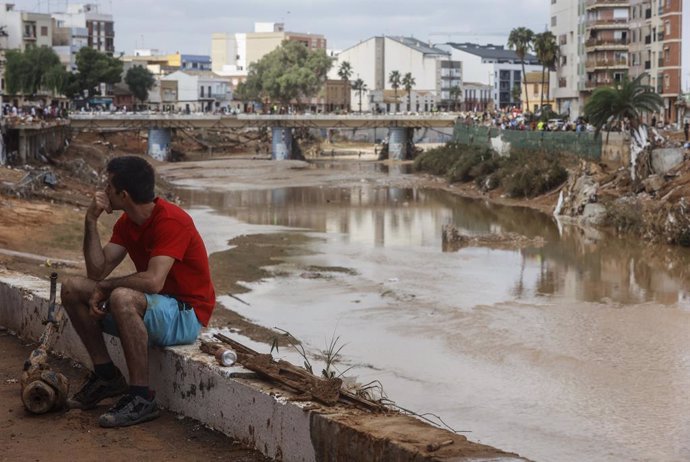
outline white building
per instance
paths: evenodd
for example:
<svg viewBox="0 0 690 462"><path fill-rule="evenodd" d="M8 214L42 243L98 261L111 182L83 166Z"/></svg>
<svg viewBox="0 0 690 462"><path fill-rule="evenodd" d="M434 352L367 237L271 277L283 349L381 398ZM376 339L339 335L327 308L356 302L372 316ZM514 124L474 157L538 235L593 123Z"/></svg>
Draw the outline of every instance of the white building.
<svg viewBox="0 0 690 462"><path fill-rule="evenodd" d="M161 83L160 86L164 88L166 82L176 82L177 88L177 100L173 105L178 109L193 112L210 112L218 110L227 109L232 99L232 94L229 79L223 77L208 71L176 71L160 79Z"/></svg>
<svg viewBox="0 0 690 462"><path fill-rule="evenodd" d="M49 14L35 13L16 10L14 4L8 3L0 3L0 26L4 26L4 30L7 35L6 39L3 44L8 49L17 49L24 50L31 45L37 47L44 46L52 47L52 42L53 28L51 16Z"/></svg>
<svg viewBox="0 0 690 462"><path fill-rule="evenodd" d="M481 45L470 43L449 43L437 46L450 53L453 61L461 61L463 66L463 80L474 84L472 89L476 89L477 85L489 85L493 88L492 97L494 106L499 109L507 109L513 106L519 107L521 103L515 93L519 94L519 87L516 93L515 88L522 85L522 64L515 52L499 45ZM541 66L535 56L528 54L525 58L525 72L541 71ZM534 104L530 100L530 104L534 110Z"/></svg>
<svg viewBox="0 0 690 462"><path fill-rule="evenodd" d="M362 107L363 112L378 109L370 104L376 101L384 101L382 90L393 90L388 78L393 71L399 71L401 78L409 72L416 81L412 91L414 100L420 101L420 111L424 106L424 101L433 102L429 110L435 109L440 103L451 101L450 89L461 84L463 77L462 63L452 59L450 53L413 38L392 36L379 36L368 39L340 52L329 74L330 79L339 79L337 73L341 63L348 62L352 69L351 80L362 79L369 91L382 96L373 99L366 97L367 105ZM388 109L392 111L415 111L417 107L416 101L409 109L406 98L400 97L398 107ZM358 92L353 91L351 105L354 108L359 106ZM402 95L404 91L402 84L398 90ZM418 92L418 98L413 94ZM428 97L431 92L433 98Z"/></svg>
<svg viewBox="0 0 690 462"><path fill-rule="evenodd" d="M581 15L584 11L577 1L558 1L551 4L551 31L556 38L559 49L559 54L557 66L558 72L552 80L552 92L556 105L554 110L560 113L570 113L571 120L575 120L579 117L583 103L581 93L585 76L584 57L584 44L583 35L578 33L582 23Z"/></svg>
<svg viewBox="0 0 690 462"><path fill-rule="evenodd" d="M87 46L112 56L115 50L114 45L114 37L115 35L113 18L111 14L106 14L101 12L98 4L84 3L86 4L68 4L66 12L55 12L51 14L55 22L55 26L59 28L85 28L87 31Z"/></svg>

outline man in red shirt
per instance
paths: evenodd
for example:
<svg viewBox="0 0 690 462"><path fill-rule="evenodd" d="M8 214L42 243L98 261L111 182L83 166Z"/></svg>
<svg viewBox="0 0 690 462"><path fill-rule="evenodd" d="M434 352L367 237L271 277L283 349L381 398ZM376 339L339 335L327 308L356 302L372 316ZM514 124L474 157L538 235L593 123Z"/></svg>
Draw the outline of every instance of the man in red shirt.
<svg viewBox="0 0 690 462"><path fill-rule="evenodd" d="M155 174L152 166L141 157L125 156L112 159L107 166L108 181L105 191L97 191L86 213L83 249L88 276L70 278L62 284L61 299L74 328L84 344L94 364L94 371L84 385L67 403L73 408L90 409L106 398L124 394L117 404L99 418L99 425L106 427L127 426L154 419L159 413L154 394L148 387L148 345L164 346L194 343L203 325L207 325L216 302L205 246L190 216L179 207L154 196ZM120 337L129 373L129 386L109 355L104 342L103 331ZM125 211L114 226L111 240L102 247L97 225L100 215L115 210ZM132 260L137 272L126 276L107 278L128 254Z"/></svg>

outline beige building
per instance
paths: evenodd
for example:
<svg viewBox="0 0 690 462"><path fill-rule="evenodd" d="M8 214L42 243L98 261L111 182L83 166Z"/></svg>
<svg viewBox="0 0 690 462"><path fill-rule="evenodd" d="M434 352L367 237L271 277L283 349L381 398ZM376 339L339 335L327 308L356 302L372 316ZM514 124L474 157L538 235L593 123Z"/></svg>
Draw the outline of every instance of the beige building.
<svg viewBox="0 0 690 462"><path fill-rule="evenodd" d="M526 96L528 98L532 106L543 107L543 105L551 105L551 106L555 111L554 100L549 90L550 86L549 75L550 74L547 69L542 76L542 72L527 72L525 78L527 90L527 95L525 93L525 83L521 87L521 93L520 100L524 102L522 109L525 110L526 100L527 102ZM542 96L543 98L543 104L542 103Z"/></svg>
<svg viewBox="0 0 690 462"><path fill-rule="evenodd" d="M255 23L254 32L230 34L226 33L213 33L211 47L212 70L218 74L230 76L234 75L239 76L246 75L249 65L258 61L265 55L279 47L283 41L298 41L311 50L321 49L326 50L327 41L323 35L285 31L283 23Z"/></svg>

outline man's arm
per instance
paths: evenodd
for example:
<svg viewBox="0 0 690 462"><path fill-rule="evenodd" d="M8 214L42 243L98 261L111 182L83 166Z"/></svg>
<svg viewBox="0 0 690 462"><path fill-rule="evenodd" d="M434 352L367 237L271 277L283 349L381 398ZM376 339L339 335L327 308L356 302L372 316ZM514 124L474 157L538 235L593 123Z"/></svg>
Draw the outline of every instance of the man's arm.
<svg viewBox="0 0 690 462"><path fill-rule="evenodd" d="M100 308L100 304L108 299L112 291L117 288L122 287L138 291L144 293L152 294L159 293L164 286L168 274L175 260L174 258L167 256L157 256L150 259L147 270L143 272L134 273L123 277L104 279L98 282L91 296L89 303L93 317L100 318L105 314Z"/></svg>
<svg viewBox="0 0 690 462"><path fill-rule="evenodd" d="M98 286L105 291L109 292L119 287L123 287L151 294L159 293L163 288L168 274L175 260L174 258L167 256L158 256L150 258L147 271L132 274L127 276L105 279L99 282Z"/></svg>
<svg viewBox="0 0 690 462"><path fill-rule="evenodd" d="M106 277L123 260L126 255L126 250L124 247L110 243L102 248L100 237L98 230L98 219L104 210L109 213L112 211L106 193L98 191L95 195L87 211L85 219L85 231L83 243L83 250L88 278L98 281Z"/></svg>

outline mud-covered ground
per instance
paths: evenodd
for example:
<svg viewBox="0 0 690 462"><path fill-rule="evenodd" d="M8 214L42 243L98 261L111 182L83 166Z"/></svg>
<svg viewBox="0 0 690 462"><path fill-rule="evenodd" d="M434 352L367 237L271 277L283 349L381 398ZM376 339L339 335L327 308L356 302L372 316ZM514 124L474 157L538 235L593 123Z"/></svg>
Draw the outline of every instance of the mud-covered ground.
<svg viewBox="0 0 690 462"><path fill-rule="evenodd" d="M0 328L0 461L56 461L71 460L75 461L170 460L198 461L223 460L242 462L258 462L267 460L258 452L244 448L238 443L217 432L211 431L193 420L164 411L160 418L146 424L113 430L100 428L97 423L99 415L105 411L109 402L89 411L73 410L37 416L30 415L24 408L21 401L19 381L24 361L35 346L18 339ZM79 384L85 373L85 369L76 367L68 359L51 358L51 366L66 375L72 384Z"/></svg>

